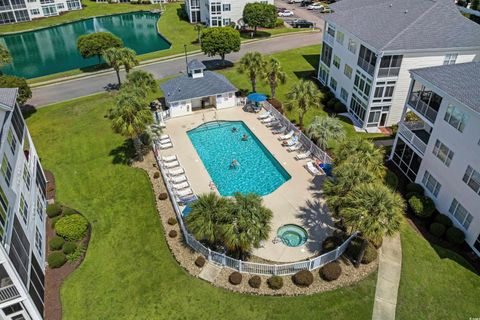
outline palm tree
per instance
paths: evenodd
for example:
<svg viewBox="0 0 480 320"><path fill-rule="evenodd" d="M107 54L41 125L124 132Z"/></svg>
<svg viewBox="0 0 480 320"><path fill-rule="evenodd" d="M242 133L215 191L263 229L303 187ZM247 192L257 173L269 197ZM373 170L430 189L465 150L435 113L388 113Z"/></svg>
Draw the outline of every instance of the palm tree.
<svg viewBox="0 0 480 320"><path fill-rule="evenodd" d="M286 82L286 76L285 72L283 72L279 61L278 60L274 58L270 58L266 65L265 78L265 79L269 84L271 91L271 98L275 98L275 93L276 89L279 85L280 84L285 84Z"/></svg>
<svg viewBox="0 0 480 320"><path fill-rule="evenodd" d="M316 139L317 144L321 149L326 150L328 145L328 141L341 141L345 139L346 133L341 121L334 116L324 115L326 116L315 116L311 124L307 127L307 132L310 137Z"/></svg>
<svg viewBox="0 0 480 320"><path fill-rule="evenodd" d="M126 75L127 76L128 84L135 87L139 88L145 92L144 97L148 91L153 92L157 91L157 84L154 78L153 74L150 73L142 70L136 70Z"/></svg>
<svg viewBox="0 0 480 320"><path fill-rule="evenodd" d="M302 79L294 85L290 91L287 95L289 100L287 104L287 108L289 111L296 110L299 115L299 126L303 128L303 122L304 116L308 110L318 105L320 100L320 95L318 89L312 81L307 81Z"/></svg>
<svg viewBox="0 0 480 320"><path fill-rule="evenodd" d="M379 243L385 234L390 236L399 231L405 207L405 203L399 194L395 193L381 183L372 183L368 184L361 184L352 190L345 198L345 206L340 209L340 215L343 219L345 224L351 231L360 231L365 238L375 243Z"/></svg>
<svg viewBox="0 0 480 320"><path fill-rule="evenodd" d="M139 64L139 62L137 58L136 53L133 49L127 48L120 48L122 58L121 59L121 65L123 65L127 74L129 74L129 73L131 69Z"/></svg>
<svg viewBox="0 0 480 320"><path fill-rule="evenodd" d="M257 77L264 75L265 66L265 62L260 52L248 52L243 56L239 62L238 73L242 74L246 73L247 74L252 86L252 92L256 92Z"/></svg>
<svg viewBox="0 0 480 320"><path fill-rule="evenodd" d="M0 67L2 67L11 63L12 62L12 58L9 51L6 47L1 44L0 45ZM2 74L0 70L0 75Z"/></svg>
<svg viewBox="0 0 480 320"><path fill-rule="evenodd" d="M202 24L200 23L196 23L198 24L195 24L194 29L197 33L197 40L200 46L201 46L201 31L206 27Z"/></svg>
<svg viewBox="0 0 480 320"><path fill-rule="evenodd" d="M131 68L135 67L139 63L136 57L136 54L134 50L127 48L109 48L104 51L103 56L105 60L116 72L117 77L119 86L121 85L120 70L121 66L124 66L127 73L128 74Z"/></svg>
<svg viewBox="0 0 480 320"><path fill-rule="evenodd" d="M232 201L227 198L220 197L215 193L211 192L211 193L200 195L196 201L190 204L191 211L185 219L186 225L190 232L194 235L196 239L207 241L211 245L222 241L221 234L219 231L221 221L226 219L232 206Z"/></svg>

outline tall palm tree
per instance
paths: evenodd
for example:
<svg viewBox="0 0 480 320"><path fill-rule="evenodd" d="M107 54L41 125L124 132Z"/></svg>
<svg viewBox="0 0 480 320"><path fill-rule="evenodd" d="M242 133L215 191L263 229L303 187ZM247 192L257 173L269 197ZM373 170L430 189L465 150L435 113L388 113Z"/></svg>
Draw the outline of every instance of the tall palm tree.
<svg viewBox="0 0 480 320"><path fill-rule="evenodd" d="M0 45L0 67L2 67L11 63L12 62L12 58L10 53L8 49L6 47L1 44ZM0 75L2 74L0 70Z"/></svg>
<svg viewBox="0 0 480 320"><path fill-rule="evenodd" d="M120 73L120 69L122 65L122 58L123 60L121 48L118 48L113 47L106 49L103 53L103 57L107 64L115 70L117 77L119 87L121 84Z"/></svg>
<svg viewBox="0 0 480 320"><path fill-rule="evenodd" d="M201 34L202 30L206 27L203 24L199 23L198 23L194 25L194 29L197 33L197 40L200 46L201 46Z"/></svg>
<svg viewBox="0 0 480 320"><path fill-rule="evenodd" d="M364 237L373 242L378 243L386 235L390 236L399 231L403 214L405 210L405 204L400 195L394 192L384 185L380 183L371 183L369 184L362 184L353 189L345 198L345 206L340 209L340 215L344 220L345 225L350 228L350 231L360 231Z"/></svg>
<svg viewBox="0 0 480 320"><path fill-rule="evenodd" d="M275 98L275 93L276 89L279 85L280 84L285 84L286 82L286 76L285 72L282 71L282 68L279 61L278 60L274 58L270 58L266 64L266 68L264 76L270 87L271 91L271 98Z"/></svg>
<svg viewBox="0 0 480 320"><path fill-rule="evenodd" d="M121 63L124 67L127 74L129 74L130 71L133 67L138 66L139 62L137 58L136 53L133 49L127 48L120 48L121 54Z"/></svg>
<svg viewBox="0 0 480 320"><path fill-rule="evenodd" d="M326 116L315 116L311 124L307 127L307 132L310 137L316 139L317 145L324 150L326 150L329 141L341 141L346 138L346 133L341 121L334 116L324 115Z"/></svg>
<svg viewBox="0 0 480 320"><path fill-rule="evenodd" d="M307 81L302 79L294 85L290 91L287 95L287 97L289 100L287 104L287 109L290 111L294 110L298 112L299 118L299 126L303 128L303 122L305 114L311 109L318 105L320 100L320 95L318 89L312 81Z"/></svg>
<svg viewBox="0 0 480 320"><path fill-rule="evenodd" d="M246 73L247 74L252 86L252 92L256 92L257 86L257 77L262 76L265 70L265 62L260 52L248 52L243 56L239 62L238 73L242 74Z"/></svg>
<svg viewBox="0 0 480 320"><path fill-rule="evenodd" d="M145 92L144 97L146 94L146 92L155 92L157 89L157 84L154 78L153 74L150 73L142 70L136 70L126 75L127 76L128 84L133 86L139 88Z"/></svg>

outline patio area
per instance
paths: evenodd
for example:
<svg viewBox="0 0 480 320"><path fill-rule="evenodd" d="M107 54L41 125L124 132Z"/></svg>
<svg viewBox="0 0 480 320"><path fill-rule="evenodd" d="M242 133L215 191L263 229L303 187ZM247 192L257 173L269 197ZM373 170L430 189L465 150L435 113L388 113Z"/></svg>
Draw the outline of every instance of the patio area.
<svg viewBox="0 0 480 320"><path fill-rule="evenodd" d="M308 160L295 161L296 152L288 152L277 139L278 135L273 135L269 129L257 119L258 114L244 112L240 107L220 110L201 110L187 116L169 119L163 133L170 135L174 147L161 151L161 155L177 155L181 165L185 170L191 186L197 195L211 191L210 184L212 180L190 140L186 132L206 122L218 120L233 121L243 121L292 177L274 191L263 197L265 205L273 211L272 228L269 239L265 241L262 247L252 251L254 255L266 260L278 262L292 262L306 259L319 253L323 239L333 232L333 223L321 194L321 187L324 176L313 177L304 167ZM289 247L281 242L275 240L277 233L277 229L286 224L296 224L305 228L308 233L308 240L304 245L297 247Z"/></svg>

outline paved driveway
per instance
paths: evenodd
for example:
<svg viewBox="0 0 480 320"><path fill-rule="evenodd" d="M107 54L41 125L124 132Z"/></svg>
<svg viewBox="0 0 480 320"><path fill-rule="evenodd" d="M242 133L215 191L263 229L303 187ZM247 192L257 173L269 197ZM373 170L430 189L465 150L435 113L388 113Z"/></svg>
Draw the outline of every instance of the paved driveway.
<svg viewBox="0 0 480 320"><path fill-rule="evenodd" d="M279 17L288 22L295 19L304 19L310 21L314 23L316 28L323 29L324 24L324 20L322 18L322 14L317 11L319 10L309 10L305 7L301 7L300 3L288 4L286 0L275 0L274 3L278 8L285 8L294 12L295 15L292 17Z"/></svg>

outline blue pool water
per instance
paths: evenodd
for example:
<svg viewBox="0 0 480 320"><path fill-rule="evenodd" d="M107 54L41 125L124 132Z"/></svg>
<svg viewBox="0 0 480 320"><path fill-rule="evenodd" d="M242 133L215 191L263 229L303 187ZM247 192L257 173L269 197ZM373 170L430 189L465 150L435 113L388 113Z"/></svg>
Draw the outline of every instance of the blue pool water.
<svg viewBox="0 0 480 320"><path fill-rule="evenodd" d="M293 247L297 247L304 244L307 241L308 237L307 231L303 228L297 225L292 224L288 224L278 228L277 235L282 241L286 246Z"/></svg>
<svg viewBox="0 0 480 320"><path fill-rule="evenodd" d="M242 121L235 122L215 122L207 123L189 131L188 135L219 192L223 196L232 196L235 192L248 193L255 193L261 195L266 195L274 191L291 177L272 155ZM229 168L234 159L238 161L240 167L234 168ZM248 135L248 141L242 141L243 134ZM232 132L232 128L236 128L237 132Z"/></svg>

